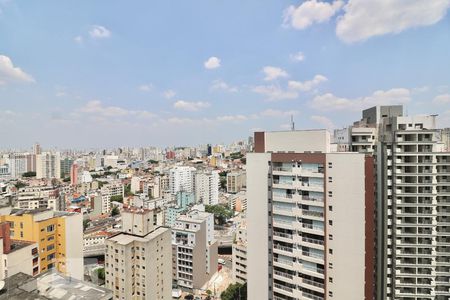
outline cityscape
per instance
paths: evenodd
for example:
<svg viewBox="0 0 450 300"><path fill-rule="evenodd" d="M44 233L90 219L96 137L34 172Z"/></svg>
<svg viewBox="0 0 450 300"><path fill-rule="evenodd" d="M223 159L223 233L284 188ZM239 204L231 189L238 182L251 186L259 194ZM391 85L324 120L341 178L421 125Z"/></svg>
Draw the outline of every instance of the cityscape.
<svg viewBox="0 0 450 300"><path fill-rule="evenodd" d="M15 0L0 0L0 300L42 299L49 300L248 300L450 300L450 67L450 0L320 0L195 2L157 1L153 2L83 1L72 4L48 0L26 3Z"/></svg>

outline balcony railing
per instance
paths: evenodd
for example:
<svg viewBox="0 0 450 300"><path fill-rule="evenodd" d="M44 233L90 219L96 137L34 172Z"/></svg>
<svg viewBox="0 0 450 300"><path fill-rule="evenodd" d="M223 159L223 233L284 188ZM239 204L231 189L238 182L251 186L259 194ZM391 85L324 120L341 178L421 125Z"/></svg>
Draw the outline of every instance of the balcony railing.
<svg viewBox="0 0 450 300"><path fill-rule="evenodd" d="M306 237L302 237L302 241L306 242L320 245L324 245L324 241L323 240L319 240Z"/></svg>

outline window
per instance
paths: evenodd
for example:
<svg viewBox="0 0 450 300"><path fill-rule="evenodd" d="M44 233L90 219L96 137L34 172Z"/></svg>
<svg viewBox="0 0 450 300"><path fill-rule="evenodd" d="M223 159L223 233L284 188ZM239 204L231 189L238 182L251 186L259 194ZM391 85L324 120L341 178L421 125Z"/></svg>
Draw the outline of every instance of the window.
<svg viewBox="0 0 450 300"><path fill-rule="evenodd" d="M333 165L332 162L329 162L328 164L328 168L332 168Z"/></svg>
<svg viewBox="0 0 450 300"><path fill-rule="evenodd" d="M330 206L328 206L329 211L333 211L331 204Z"/></svg>
<svg viewBox="0 0 450 300"><path fill-rule="evenodd" d="M329 277L329 282L332 283L333 283L333 278L331 277Z"/></svg>
<svg viewBox="0 0 450 300"><path fill-rule="evenodd" d="M53 225L48 225L46 230L48 231L46 232L53 232L55 229L55 225L51 224Z"/></svg>
<svg viewBox="0 0 450 300"><path fill-rule="evenodd" d="M331 220L328 221L328 222L331 227L333 225L333 221Z"/></svg>
<svg viewBox="0 0 450 300"><path fill-rule="evenodd" d="M332 177L328 177L328 182L330 183L334 182L333 181Z"/></svg>
<svg viewBox="0 0 450 300"><path fill-rule="evenodd" d="M331 234L329 234L329 240L333 240L333 235Z"/></svg>
<svg viewBox="0 0 450 300"><path fill-rule="evenodd" d="M333 249L329 249L328 253L329 251L329 254L333 254Z"/></svg>

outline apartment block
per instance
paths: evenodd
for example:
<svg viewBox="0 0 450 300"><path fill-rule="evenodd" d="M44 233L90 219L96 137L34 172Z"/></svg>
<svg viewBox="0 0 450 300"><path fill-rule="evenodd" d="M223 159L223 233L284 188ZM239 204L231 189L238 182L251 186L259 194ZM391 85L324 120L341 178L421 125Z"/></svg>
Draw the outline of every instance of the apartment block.
<svg viewBox="0 0 450 300"><path fill-rule="evenodd" d="M114 299L144 299L167 300L172 299L171 294L171 287L172 281L171 275L172 263L171 234L169 228L158 226L162 221L158 211L145 209L130 208L126 209L122 212L122 232L106 240L105 273L106 287L113 291Z"/></svg>
<svg viewBox="0 0 450 300"><path fill-rule="evenodd" d="M112 209L111 204L111 197L116 196L120 196L124 197L124 186L122 183L118 182L111 182L101 187L100 192L102 199L102 206L101 210L102 214L108 214L111 210Z"/></svg>
<svg viewBox="0 0 450 300"><path fill-rule="evenodd" d="M39 264L38 244L36 242L15 240L10 238L10 223L4 222L0 224L0 255L2 263L0 265L0 281L21 272L35 277L38 273L33 271Z"/></svg>
<svg viewBox="0 0 450 300"><path fill-rule="evenodd" d="M246 184L246 176L245 172L233 171L235 172L231 172L227 173L227 178L226 176L227 182L227 192L230 193L239 193Z"/></svg>
<svg viewBox="0 0 450 300"><path fill-rule="evenodd" d="M236 235L232 247L232 275L233 281L243 284L247 281L247 225L244 219L239 225L236 231Z"/></svg>
<svg viewBox="0 0 450 300"><path fill-rule="evenodd" d="M175 195L177 192L181 191L190 192L194 192L194 174L196 170L195 168L187 166L177 166L169 170L169 187L171 194Z"/></svg>
<svg viewBox="0 0 450 300"><path fill-rule="evenodd" d="M219 198L219 187L220 183L219 176L219 171L201 171L196 173L195 174L195 191L196 203L202 203L208 205L214 205L218 204Z"/></svg>
<svg viewBox="0 0 450 300"><path fill-rule="evenodd" d="M373 158L362 153L330 152L330 134L325 130L308 130L304 131L266 132L255 132L255 153L247 154L247 193L248 199L247 222L247 263L248 295L249 299L315 299L343 299L350 300L373 299L375 292L375 202Z"/></svg>
<svg viewBox="0 0 450 300"><path fill-rule="evenodd" d="M45 179L58 178L59 180L61 173L60 168L61 166L60 161L60 157L59 153L54 154L49 152L46 152L36 155L36 179L42 179L47 178Z"/></svg>
<svg viewBox="0 0 450 300"><path fill-rule="evenodd" d="M39 251L39 264L33 268L33 274L42 273L54 269L63 274L81 280L83 279L83 238L82 215L77 213L57 212L48 209L22 210L12 209L9 214L0 215L0 222L9 222L10 226L10 234L11 238L21 241L28 241L38 243Z"/></svg>
<svg viewBox="0 0 450 300"><path fill-rule="evenodd" d="M187 290L200 289L205 285L217 271L218 250L218 246L217 242L214 238L214 214L193 210L184 215L180 216L176 221L172 229L172 248L173 262L172 277L178 286Z"/></svg>
<svg viewBox="0 0 450 300"><path fill-rule="evenodd" d="M379 171L377 179L379 183L379 233L380 239L379 256L379 296L386 299L442 300L450 298L450 152L446 151L440 130L436 128L436 116L400 116L383 118L380 122L381 131L377 159Z"/></svg>

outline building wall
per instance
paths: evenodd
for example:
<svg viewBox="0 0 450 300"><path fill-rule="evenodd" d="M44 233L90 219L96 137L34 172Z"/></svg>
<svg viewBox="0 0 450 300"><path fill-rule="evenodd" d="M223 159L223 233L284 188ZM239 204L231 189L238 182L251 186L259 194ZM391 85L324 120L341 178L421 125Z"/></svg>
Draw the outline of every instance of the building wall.
<svg viewBox="0 0 450 300"><path fill-rule="evenodd" d="M248 208L247 212L248 228L248 259L247 263L248 271L248 299L269 299L269 281L268 277L269 269L269 257L268 253L269 245L268 238L269 234L268 227L268 222L269 218L268 213L269 209L268 204L268 188L269 184L268 179L269 167L268 163L272 157L267 153L249 153L247 156L247 188Z"/></svg>
<svg viewBox="0 0 450 300"><path fill-rule="evenodd" d="M326 212L327 219L332 221L332 225L326 221L327 259L326 271L327 299L335 299L358 300L365 299L365 207L365 154L338 153L340 154L327 154L327 165L332 164L331 168L327 167L326 173L327 179L326 183L328 194ZM348 287L351 281L351 288ZM328 279L332 277L332 282Z"/></svg>

